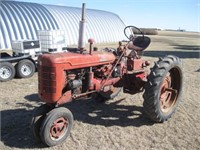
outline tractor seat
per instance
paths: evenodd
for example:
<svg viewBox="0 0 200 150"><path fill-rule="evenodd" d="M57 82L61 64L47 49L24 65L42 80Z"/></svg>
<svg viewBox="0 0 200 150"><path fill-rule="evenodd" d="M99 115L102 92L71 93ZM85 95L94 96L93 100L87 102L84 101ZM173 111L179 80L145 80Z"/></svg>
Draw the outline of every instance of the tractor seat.
<svg viewBox="0 0 200 150"><path fill-rule="evenodd" d="M141 36L137 36L135 39L128 44L128 48L132 50L139 51L145 50L149 45L151 41L149 37L143 36L145 37Z"/></svg>

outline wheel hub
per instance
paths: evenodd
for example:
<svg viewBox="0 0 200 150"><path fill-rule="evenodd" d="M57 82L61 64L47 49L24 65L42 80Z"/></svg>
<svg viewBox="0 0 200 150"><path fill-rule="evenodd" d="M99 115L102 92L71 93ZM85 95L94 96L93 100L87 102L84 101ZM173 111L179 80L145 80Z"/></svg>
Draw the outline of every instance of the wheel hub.
<svg viewBox="0 0 200 150"><path fill-rule="evenodd" d="M0 70L0 74L1 78L6 79L10 77L11 75L11 70L7 67L2 67Z"/></svg>
<svg viewBox="0 0 200 150"><path fill-rule="evenodd" d="M31 66L27 65L23 65L21 68L21 72L25 75L27 76L31 74L32 71Z"/></svg>
<svg viewBox="0 0 200 150"><path fill-rule="evenodd" d="M160 105L161 111L165 113L169 112L175 103L176 101L177 94L177 90L173 89L172 85L171 84L172 80L171 82L171 76L169 75L167 76L166 76L162 84L161 88L160 101Z"/></svg>
<svg viewBox="0 0 200 150"><path fill-rule="evenodd" d="M63 118L59 118L53 122L53 124L50 130L51 138L54 140L58 140L64 136L66 131L67 131L68 123L68 122L65 118L61 117Z"/></svg>

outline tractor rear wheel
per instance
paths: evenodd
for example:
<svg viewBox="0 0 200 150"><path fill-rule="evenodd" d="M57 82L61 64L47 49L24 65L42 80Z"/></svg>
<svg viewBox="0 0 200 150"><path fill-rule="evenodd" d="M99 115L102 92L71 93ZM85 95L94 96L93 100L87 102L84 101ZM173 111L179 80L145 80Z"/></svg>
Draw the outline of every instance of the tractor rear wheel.
<svg viewBox="0 0 200 150"><path fill-rule="evenodd" d="M34 110L31 122L31 129L35 138L37 141L41 141L40 134L40 129L42 122L46 115L50 110L50 106L46 105L48 104L44 104Z"/></svg>
<svg viewBox="0 0 200 150"><path fill-rule="evenodd" d="M169 55L163 58L162 58L157 62L155 64L151 71L151 72L147 78L148 80L146 84L145 85L145 91L143 95L144 101L143 106L144 104L144 111L148 117L152 120L156 122L163 122L169 119L175 111L181 99L182 87L182 75L181 62L179 58L178 57Z"/></svg>
<svg viewBox="0 0 200 150"><path fill-rule="evenodd" d="M40 136L42 140L42 142L48 146L54 146L59 144L63 142L69 135L73 125L73 116L71 112L71 111L66 108L62 107L60 107L52 110L46 115L41 126L40 132Z"/></svg>

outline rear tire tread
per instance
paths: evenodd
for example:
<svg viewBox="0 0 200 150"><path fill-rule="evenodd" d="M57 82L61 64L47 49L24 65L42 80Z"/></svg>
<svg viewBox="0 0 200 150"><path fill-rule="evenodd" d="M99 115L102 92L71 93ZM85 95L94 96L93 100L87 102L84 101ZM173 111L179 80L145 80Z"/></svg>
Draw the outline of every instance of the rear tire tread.
<svg viewBox="0 0 200 150"><path fill-rule="evenodd" d="M175 56L170 55L163 58L159 59L159 61L155 63L154 67L151 69L151 73L150 74L147 78L148 82L145 85L145 91L143 95L144 101L143 106L144 104L144 113L152 120L156 122L162 122L166 121L171 117L174 112L176 108L176 106L169 115L164 116L160 110L160 103L157 97L158 97L160 85L162 84L162 80L165 76L166 74L169 70L170 69L176 66L177 67L181 68L180 58L179 60L179 58ZM178 103L180 96L181 91L180 92L177 100L177 104ZM181 76L182 77L182 73L180 70ZM182 87L179 89L181 90ZM182 78L180 79L182 80Z"/></svg>

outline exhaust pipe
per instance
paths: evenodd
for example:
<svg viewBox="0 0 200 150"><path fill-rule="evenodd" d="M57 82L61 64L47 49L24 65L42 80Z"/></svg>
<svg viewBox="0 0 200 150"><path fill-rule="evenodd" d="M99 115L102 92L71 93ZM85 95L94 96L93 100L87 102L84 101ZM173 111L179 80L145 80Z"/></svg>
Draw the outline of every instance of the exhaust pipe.
<svg viewBox="0 0 200 150"><path fill-rule="evenodd" d="M85 48L85 42L84 44L85 39L84 35L85 37L85 27L86 23L85 18L85 11L86 11L85 7L85 3L83 3L82 6L82 15L81 20L79 24L79 32L78 47L81 51L82 50Z"/></svg>

